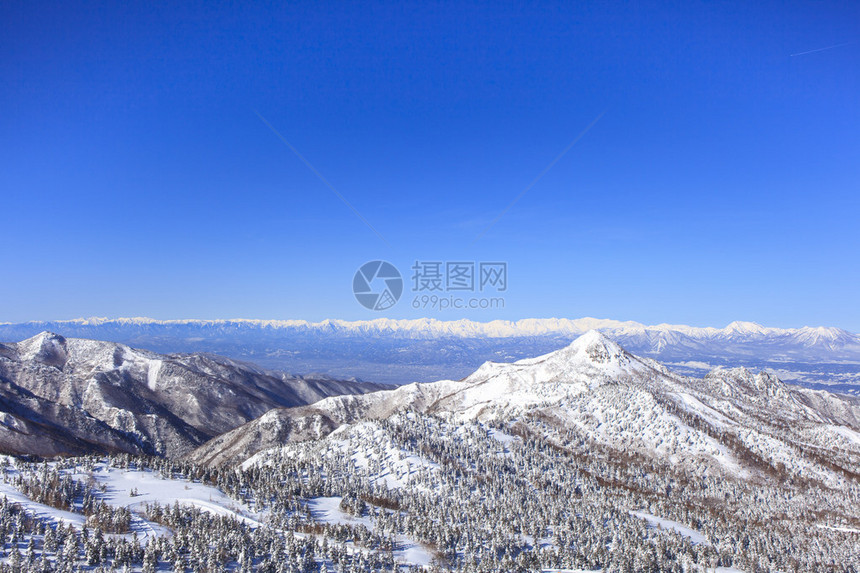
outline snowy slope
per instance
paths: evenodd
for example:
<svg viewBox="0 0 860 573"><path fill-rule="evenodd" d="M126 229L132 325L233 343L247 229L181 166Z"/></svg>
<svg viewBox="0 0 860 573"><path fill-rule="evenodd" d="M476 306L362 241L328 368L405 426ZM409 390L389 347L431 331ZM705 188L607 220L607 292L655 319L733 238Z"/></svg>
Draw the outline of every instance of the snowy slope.
<svg viewBox="0 0 860 573"><path fill-rule="evenodd" d="M800 538L810 536L830 544L827 555L857 553L857 480L832 489L820 480L770 481L748 473L737 480L683 463L681 458L636 458L630 450L589 443L580 446L582 435L555 432L545 417L529 429L520 418L508 433L492 423L403 412L382 420L346 424L322 439L288 443L256 454L241 465L243 471L262 471L301 476L307 483L318 484L322 493L311 501L314 514L332 523L360 524L370 528L392 527L394 514L400 514L402 523L451 523L443 537L450 548L445 555L462 566L476 553L474 538L492 539L493 547L506 546L512 552L550 553L568 545L577 548L592 542L616 555L633 556L636 552L620 538L627 534L650 543L690 547L695 551L720 553L724 559L721 570L792 570L781 561L787 555L810 557ZM739 553L758 542L749 538L763 533L780 546L750 568L728 569L728 565L742 562ZM677 570L710 571L721 563L713 559ZM591 563L590 571L600 567L587 551L569 565ZM574 570L550 559L545 560L542 570ZM648 570L647 559L614 570ZM843 570L849 562L837 557L833 570ZM575 520L591 514L589 522L578 528ZM428 534L424 524L411 530ZM368 503L355 503L356 494ZM498 571L515 570L502 564ZM532 564L523 570L540 570ZM810 570L827 570L821 565Z"/></svg>
<svg viewBox="0 0 860 573"><path fill-rule="evenodd" d="M59 475L66 475L77 481L90 484L99 491L99 499L112 507L130 509L134 515L131 529L144 543L153 536L169 535L170 531L163 526L140 517L148 506L154 504L169 507L178 504L185 507L193 507L214 515L230 516L253 527L261 526L265 515L226 495L217 488L189 480L168 478L151 470L124 469L112 465L105 460L94 464L65 467L59 471ZM87 525L87 517L78 511L60 509L34 501L14 485L14 480L20 476L26 478L31 469L24 470L10 457L0 455L0 463L6 468L0 481L0 496L19 505L30 515L57 525L71 525L78 529Z"/></svg>

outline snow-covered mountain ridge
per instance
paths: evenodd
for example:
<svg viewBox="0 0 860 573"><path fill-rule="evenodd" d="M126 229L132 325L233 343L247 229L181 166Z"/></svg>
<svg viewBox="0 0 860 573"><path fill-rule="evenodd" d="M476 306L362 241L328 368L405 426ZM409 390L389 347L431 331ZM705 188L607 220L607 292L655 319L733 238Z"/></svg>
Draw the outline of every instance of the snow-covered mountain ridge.
<svg viewBox="0 0 860 573"><path fill-rule="evenodd" d="M810 479L836 488L860 476L860 399L789 386L766 372L755 374L744 368L717 369L700 380L675 373L653 360L635 356L597 331L589 331L564 348L543 356L510 363L486 363L464 379L404 385L396 389L361 395L330 397L308 406L275 410L200 447L190 457L195 461L212 464L239 462L260 451L286 443L322 439L338 428L371 420L382 420L407 411L455 422L497 423L508 430L553 436L555 440L595 444L624 456L633 454L677 464L697 472L748 479Z"/></svg>
<svg viewBox="0 0 860 573"><path fill-rule="evenodd" d="M116 343L64 337L49 331L17 343L0 344L0 452L45 455L122 451L177 456L213 437L260 416L272 408L305 404L342 392L359 392L380 387L352 381L340 381L322 377L306 378L270 371L215 355L189 354L162 355Z"/></svg>
<svg viewBox="0 0 860 573"><path fill-rule="evenodd" d="M316 322L303 320L221 319L210 320L192 319L161 320L144 317L120 318L91 317L56 321L35 321L24 323L0 323L0 327L88 327L125 326L133 327L162 326L192 326L215 329L237 328L294 331L338 332L363 335L371 333L434 338L447 336L500 338L507 337L542 336L551 334L576 335L592 330L612 333L616 336L624 336L663 333L677 333L699 339L753 338L779 336L790 336L807 344L826 342L837 344L860 344L860 336L836 327L822 327L780 328L763 326L753 322L735 321L723 328L693 326L670 324L647 325L633 321L623 321L587 317L576 319L559 318L525 319L515 321L497 320L482 322L465 319L448 321L429 318L411 319L394 319L384 318L354 321L331 319Z"/></svg>

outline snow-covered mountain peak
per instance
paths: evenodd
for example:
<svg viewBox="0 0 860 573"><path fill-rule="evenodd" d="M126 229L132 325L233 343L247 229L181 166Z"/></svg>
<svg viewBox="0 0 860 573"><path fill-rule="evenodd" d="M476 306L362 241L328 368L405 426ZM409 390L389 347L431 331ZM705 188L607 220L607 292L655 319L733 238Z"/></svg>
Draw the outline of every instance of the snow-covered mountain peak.
<svg viewBox="0 0 860 573"><path fill-rule="evenodd" d="M566 358L579 357L596 364L604 364L629 360L630 355L618 344L597 330L590 330L577 338L567 347L558 351L559 356Z"/></svg>
<svg viewBox="0 0 860 573"><path fill-rule="evenodd" d="M655 369L651 362L630 354L617 344L599 332L592 330L580 336L565 348L537 357L509 363L488 362L460 382L445 381L420 385L422 392L429 392L440 398L431 401L434 412L451 414L466 419L478 419L505 418L541 405L557 404L592 391L606 384L651 380L661 377L664 371Z"/></svg>
<svg viewBox="0 0 860 573"><path fill-rule="evenodd" d="M728 325L724 330L726 334L749 335L762 335L767 334L768 330L772 330L754 322L742 321L734 321Z"/></svg>
<svg viewBox="0 0 860 573"><path fill-rule="evenodd" d="M755 373L745 367L726 368L720 367L712 371L705 376L704 380L709 383L715 391L724 396L732 396L745 395L750 397L775 396L785 396L788 391L786 386L776 375L763 371Z"/></svg>
<svg viewBox="0 0 860 573"><path fill-rule="evenodd" d="M54 343L65 344L66 339L62 336L53 332L45 330L31 337L17 343L20 350L21 349L27 349L35 347L40 347L45 344L52 344Z"/></svg>
<svg viewBox="0 0 860 573"><path fill-rule="evenodd" d="M632 356L617 344L596 330L589 330L564 348L533 358L526 358L512 363L486 362L465 379L470 382L481 382L493 377L501 375L508 376L513 375L522 380L527 379L537 384L563 379L567 375L581 373L586 369L591 377L603 370L608 375L621 374L623 366L630 363Z"/></svg>
<svg viewBox="0 0 860 573"><path fill-rule="evenodd" d="M797 330L794 337L798 342L805 346L809 347L821 345L831 349L837 348L851 342L852 338L851 333L835 327L814 327L806 326Z"/></svg>
<svg viewBox="0 0 860 573"><path fill-rule="evenodd" d="M67 361L67 341L63 336L49 331L44 331L36 335L17 344L17 350L22 359L31 360L45 364L56 366L61 366Z"/></svg>
<svg viewBox="0 0 860 573"><path fill-rule="evenodd" d="M577 338L568 346L556 351L534 358L521 360L507 366L521 370L528 370L538 382L554 381L569 382L589 379L593 381L605 378L614 378L635 372L641 372L651 368L636 357L630 354L615 342L596 330L590 330Z"/></svg>

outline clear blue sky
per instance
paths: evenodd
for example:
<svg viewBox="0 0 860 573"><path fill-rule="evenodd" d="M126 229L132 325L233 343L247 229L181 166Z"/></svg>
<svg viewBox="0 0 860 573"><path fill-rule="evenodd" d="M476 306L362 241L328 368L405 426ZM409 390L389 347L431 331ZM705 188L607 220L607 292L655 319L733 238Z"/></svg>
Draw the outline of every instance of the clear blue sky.
<svg viewBox="0 0 860 573"><path fill-rule="evenodd" d="M720 326L738 318L776 326L833 325L860 332L860 197L860 4L847 2L497 3L305 2L260 4L195 2L53 3L7 1L0 4L0 273L0 321L139 315L161 318L453 318L598 317ZM509 281L504 310L433 312L411 309L409 268L415 260L507 261ZM363 262L388 259L407 275L405 297L388 312L373 312L360 307L351 294L352 275ZM584 128L603 112L601 119L480 240L474 240ZM385 238L385 244L260 120L264 116Z"/></svg>

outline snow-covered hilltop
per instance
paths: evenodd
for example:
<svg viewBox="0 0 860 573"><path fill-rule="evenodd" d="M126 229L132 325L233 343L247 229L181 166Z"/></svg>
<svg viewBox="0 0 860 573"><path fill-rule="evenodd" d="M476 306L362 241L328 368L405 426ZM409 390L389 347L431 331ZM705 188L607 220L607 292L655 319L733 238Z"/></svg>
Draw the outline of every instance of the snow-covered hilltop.
<svg viewBox="0 0 860 573"><path fill-rule="evenodd" d="M65 321L0 324L0 340L17 341L47 329L65 336L109 340L159 352L212 352L291 372L323 372L336 377L356 376L366 380L394 384L464 377L487 360L504 362L543 354L566 346L573 338L595 329L638 355L657 359L678 371L699 376L718 366L768 369L787 382L848 393L860 393L860 336L833 327L771 328L748 322L734 322L723 328L705 328L663 324L651 326L633 322L590 318L476 322L468 320L442 321L432 319L396 320L383 318L366 321L325 320L317 323L300 320L157 320L146 318L92 318Z"/></svg>

